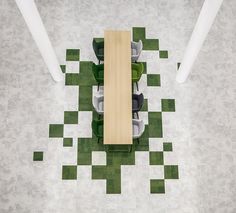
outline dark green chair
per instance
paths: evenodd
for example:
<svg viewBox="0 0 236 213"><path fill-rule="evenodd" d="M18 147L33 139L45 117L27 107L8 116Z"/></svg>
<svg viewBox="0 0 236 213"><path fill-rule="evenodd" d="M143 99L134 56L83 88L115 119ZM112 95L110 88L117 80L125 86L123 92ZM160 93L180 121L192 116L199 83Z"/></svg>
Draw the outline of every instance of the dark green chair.
<svg viewBox="0 0 236 213"><path fill-rule="evenodd" d="M92 128L93 134L97 137L98 141L97 141L99 144L100 139L103 139L103 120L93 120L92 123Z"/></svg>
<svg viewBox="0 0 236 213"><path fill-rule="evenodd" d="M100 61L104 61L104 41L99 41L95 39L93 39L93 48L96 56L99 62L100 65Z"/></svg>
<svg viewBox="0 0 236 213"><path fill-rule="evenodd" d="M137 91L139 91L138 85L138 81L139 81L143 73L144 69L144 67L142 63L132 63L132 82L135 83L136 83Z"/></svg>
<svg viewBox="0 0 236 213"><path fill-rule="evenodd" d="M93 63L92 69L94 77L98 85L97 90L98 92L99 90L99 86L104 83L104 64L101 64L97 65Z"/></svg>

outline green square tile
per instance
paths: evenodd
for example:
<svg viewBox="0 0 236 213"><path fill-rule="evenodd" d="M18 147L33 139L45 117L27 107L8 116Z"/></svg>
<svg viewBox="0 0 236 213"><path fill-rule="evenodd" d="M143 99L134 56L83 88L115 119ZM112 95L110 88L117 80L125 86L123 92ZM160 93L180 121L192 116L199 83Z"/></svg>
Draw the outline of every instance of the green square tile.
<svg viewBox="0 0 236 213"><path fill-rule="evenodd" d="M33 161L43 161L43 152L34 152L33 155Z"/></svg>
<svg viewBox="0 0 236 213"><path fill-rule="evenodd" d="M172 143L170 142L164 142L163 145L163 150L166 151L173 151L172 148Z"/></svg>
<svg viewBox="0 0 236 213"><path fill-rule="evenodd" d="M94 151L93 149L92 151L93 142L94 144L95 140L91 138L79 138L78 141L78 152L83 153L91 153L89 152Z"/></svg>
<svg viewBox="0 0 236 213"><path fill-rule="evenodd" d="M149 131L149 137L154 137L161 138L163 137L162 128L162 113L160 112L148 112Z"/></svg>
<svg viewBox="0 0 236 213"><path fill-rule="evenodd" d="M107 145L107 150L110 152L129 152L130 148L130 146L128 145Z"/></svg>
<svg viewBox="0 0 236 213"><path fill-rule="evenodd" d="M79 111L91 111L93 110L92 99L92 86L80 86L79 89Z"/></svg>
<svg viewBox="0 0 236 213"><path fill-rule="evenodd" d="M78 152L77 159L77 165L91 165L92 163L92 154L90 151L90 153L88 152L84 153Z"/></svg>
<svg viewBox="0 0 236 213"><path fill-rule="evenodd" d="M144 39L146 40L142 40L143 44L143 50L159 50L159 40L157 39Z"/></svg>
<svg viewBox="0 0 236 213"><path fill-rule="evenodd" d="M79 85L79 74L77 73L66 73L65 78L65 85L71 86L75 86Z"/></svg>
<svg viewBox="0 0 236 213"><path fill-rule="evenodd" d="M175 99L163 99L161 100L162 110L164 112L175 112Z"/></svg>
<svg viewBox="0 0 236 213"><path fill-rule="evenodd" d="M78 124L78 111L65 111L64 114L64 124Z"/></svg>
<svg viewBox="0 0 236 213"><path fill-rule="evenodd" d="M106 147L104 146L102 142L97 143L97 138L94 137L94 134L93 137L91 145L91 150L94 151L106 151Z"/></svg>
<svg viewBox="0 0 236 213"><path fill-rule="evenodd" d="M63 138L63 147L72 147L73 145L73 138Z"/></svg>
<svg viewBox="0 0 236 213"><path fill-rule="evenodd" d="M135 163L135 153L134 151L128 152L128 150L124 150L126 151L107 151L107 165L112 165L111 169L112 168L113 170L113 166L116 167L117 170L119 170L119 166L122 165L134 165Z"/></svg>
<svg viewBox="0 0 236 213"><path fill-rule="evenodd" d="M165 193L165 181L161 179L153 179L151 180L150 181L150 192L153 193Z"/></svg>
<svg viewBox="0 0 236 213"><path fill-rule="evenodd" d="M149 145L147 144L145 145L139 144L134 140L133 144L134 143L133 149L136 151L149 151Z"/></svg>
<svg viewBox="0 0 236 213"><path fill-rule="evenodd" d="M66 65L60 65L60 66L62 73L65 73L66 71Z"/></svg>
<svg viewBox="0 0 236 213"><path fill-rule="evenodd" d="M50 138L54 138L63 137L64 127L64 125L62 124L50 124L49 127L49 136Z"/></svg>
<svg viewBox="0 0 236 213"><path fill-rule="evenodd" d="M133 34L133 41L139 42L137 41L141 40L144 40L146 36L145 33L145 28L143 27L134 27L132 28Z"/></svg>
<svg viewBox="0 0 236 213"><path fill-rule="evenodd" d="M66 52L66 61L79 61L80 57L80 50L78 49L67 49Z"/></svg>
<svg viewBox="0 0 236 213"><path fill-rule="evenodd" d="M148 111L148 100L146 99L144 99L144 102L142 107L140 111Z"/></svg>
<svg viewBox="0 0 236 213"><path fill-rule="evenodd" d="M107 179L106 184L106 193L109 194L120 194L121 192L121 180L120 178L116 178L114 179Z"/></svg>
<svg viewBox="0 0 236 213"><path fill-rule="evenodd" d="M149 161L150 165L163 165L164 163L163 152L150 152L149 155Z"/></svg>
<svg viewBox="0 0 236 213"><path fill-rule="evenodd" d="M164 175L165 179L178 179L179 177L178 170L178 166L176 165L165 165L164 168Z"/></svg>
<svg viewBox="0 0 236 213"><path fill-rule="evenodd" d="M160 74L147 74L147 86L161 86Z"/></svg>
<svg viewBox="0 0 236 213"><path fill-rule="evenodd" d="M160 52L159 50L159 57L162 58L168 58L168 51L161 50Z"/></svg>
<svg viewBox="0 0 236 213"><path fill-rule="evenodd" d="M107 177L107 170L106 166L92 166L92 179L106 179Z"/></svg>
<svg viewBox="0 0 236 213"><path fill-rule="evenodd" d="M62 179L65 180L76 180L77 178L77 166L71 165L66 165L62 166Z"/></svg>
<svg viewBox="0 0 236 213"><path fill-rule="evenodd" d="M97 84L93 74L92 68L93 64L91 61L80 61L80 69L79 78L78 82L79 86L90 86L95 85Z"/></svg>

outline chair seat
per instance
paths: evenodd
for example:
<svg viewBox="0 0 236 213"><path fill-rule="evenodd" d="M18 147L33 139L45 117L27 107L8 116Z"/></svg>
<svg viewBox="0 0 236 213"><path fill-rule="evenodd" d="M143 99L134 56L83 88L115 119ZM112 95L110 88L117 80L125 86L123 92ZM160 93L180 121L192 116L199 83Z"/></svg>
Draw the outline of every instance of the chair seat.
<svg viewBox="0 0 236 213"><path fill-rule="evenodd" d="M132 48L131 51L132 56L137 55L137 50Z"/></svg>
<svg viewBox="0 0 236 213"><path fill-rule="evenodd" d="M98 78L104 78L104 71L103 70L99 70L98 74Z"/></svg>
<svg viewBox="0 0 236 213"><path fill-rule="evenodd" d="M139 107L139 105L138 100L134 99L132 101L132 110L134 111L138 109Z"/></svg>
<svg viewBox="0 0 236 213"><path fill-rule="evenodd" d="M137 78L139 77L138 71L136 70L132 70L132 78L136 79Z"/></svg>
<svg viewBox="0 0 236 213"><path fill-rule="evenodd" d="M98 128L98 134L99 136L103 136L103 125L99 125Z"/></svg>
<svg viewBox="0 0 236 213"><path fill-rule="evenodd" d="M139 126L134 124L133 125L133 137L137 136L139 133Z"/></svg>
<svg viewBox="0 0 236 213"><path fill-rule="evenodd" d="M98 103L98 105L99 111L103 111L104 109L104 102L102 101Z"/></svg>
<svg viewBox="0 0 236 213"><path fill-rule="evenodd" d="M99 48L98 51L98 55L103 56L104 54L104 48Z"/></svg>

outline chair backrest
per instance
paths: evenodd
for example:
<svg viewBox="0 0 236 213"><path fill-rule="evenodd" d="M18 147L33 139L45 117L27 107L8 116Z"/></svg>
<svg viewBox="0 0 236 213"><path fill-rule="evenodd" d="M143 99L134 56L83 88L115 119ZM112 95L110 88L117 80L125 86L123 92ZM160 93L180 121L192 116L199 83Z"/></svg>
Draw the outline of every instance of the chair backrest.
<svg viewBox="0 0 236 213"><path fill-rule="evenodd" d="M144 98L143 93L139 94L134 94L132 95L132 99L137 101L138 105L134 106L136 107L132 109L135 111L140 111L144 103Z"/></svg>
<svg viewBox="0 0 236 213"><path fill-rule="evenodd" d="M93 39L93 44L92 42L94 51L96 50L96 51L100 48L104 48L104 40L96 41L96 39Z"/></svg>
<svg viewBox="0 0 236 213"><path fill-rule="evenodd" d="M142 107L144 102L144 98L143 93L142 93L138 95L138 102L141 110L141 106Z"/></svg>
<svg viewBox="0 0 236 213"><path fill-rule="evenodd" d="M100 48L104 48L104 41L97 41L94 39L93 38L93 43L92 43L95 54L96 55L98 55L98 52Z"/></svg>
<svg viewBox="0 0 236 213"><path fill-rule="evenodd" d="M145 130L145 125L143 121L144 120L140 120L139 125L139 137L141 137Z"/></svg>
<svg viewBox="0 0 236 213"><path fill-rule="evenodd" d="M93 105L95 110L98 111L99 98L96 96L94 96L93 99Z"/></svg>
<svg viewBox="0 0 236 213"><path fill-rule="evenodd" d="M131 49L136 49L137 43L138 42L131 41Z"/></svg>
<svg viewBox="0 0 236 213"><path fill-rule="evenodd" d="M132 72L133 70L137 71L138 75L138 79L137 79L138 81L141 77L143 73L144 69L143 63L132 63Z"/></svg>
<svg viewBox="0 0 236 213"><path fill-rule="evenodd" d="M140 55L143 48L143 45L142 40L139 40L139 42L137 42L137 47L136 45L137 51L137 55Z"/></svg>
<svg viewBox="0 0 236 213"><path fill-rule="evenodd" d="M94 96L93 99L93 104L94 108L96 111L96 112L100 114L104 112L99 109L99 103L103 101L104 101L104 96Z"/></svg>
<svg viewBox="0 0 236 213"><path fill-rule="evenodd" d="M133 137L137 138L141 137L145 129L145 126L143 120L136 119L132 119L132 124L138 126L138 131L137 135L133 135Z"/></svg>

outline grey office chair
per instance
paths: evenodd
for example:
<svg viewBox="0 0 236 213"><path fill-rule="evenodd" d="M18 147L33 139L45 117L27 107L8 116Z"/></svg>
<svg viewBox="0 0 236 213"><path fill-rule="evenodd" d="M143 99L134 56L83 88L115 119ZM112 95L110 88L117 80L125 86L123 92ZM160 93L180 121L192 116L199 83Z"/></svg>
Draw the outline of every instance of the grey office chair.
<svg viewBox="0 0 236 213"><path fill-rule="evenodd" d="M131 56L132 62L137 62L138 59L141 53L143 46L143 44L141 40L138 41L140 42L133 42L132 40L131 45Z"/></svg>
<svg viewBox="0 0 236 213"><path fill-rule="evenodd" d="M97 41L94 39L93 38L93 43L92 43L95 54L99 62L99 65L101 61L104 61L104 41Z"/></svg>
<svg viewBox="0 0 236 213"><path fill-rule="evenodd" d="M133 94L132 97L132 109L133 117L134 119L134 114L136 114L138 119L139 119L139 115L138 113L141 109L144 103L144 97L142 93L140 94Z"/></svg>
<svg viewBox="0 0 236 213"><path fill-rule="evenodd" d="M139 139L142 135L145 129L145 126L143 120L134 119L132 120L133 134L133 139L137 139L137 140L139 144Z"/></svg>
<svg viewBox="0 0 236 213"><path fill-rule="evenodd" d="M99 118L103 115L104 111L104 96L94 96L93 101L93 106L96 112L98 113L99 117Z"/></svg>

